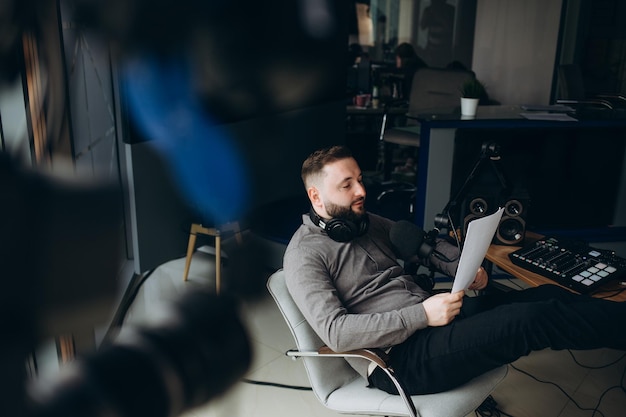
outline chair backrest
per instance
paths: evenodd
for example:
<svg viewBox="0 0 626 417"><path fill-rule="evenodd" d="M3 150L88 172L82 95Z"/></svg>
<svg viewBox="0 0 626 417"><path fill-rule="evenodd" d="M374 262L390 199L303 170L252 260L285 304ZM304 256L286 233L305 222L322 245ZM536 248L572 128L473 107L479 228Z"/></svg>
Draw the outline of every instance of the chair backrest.
<svg viewBox="0 0 626 417"><path fill-rule="evenodd" d="M475 74L471 71L430 68L421 68L415 72L411 87L411 94L409 102L409 114L414 115L418 114L421 110L433 108L457 106L460 104L460 91L463 84L468 80L475 78Z"/></svg>
<svg viewBox="0 0 626 417"><path fill-rule="evenodd" d="M324 344L307 322L293 300L286 286L284 271L281 269L268 278L267 287L284 317L295 340L297 349L303 351L316 351ZM303 359L306 371L315 394L322 403L326 404L329 396L332 392L360 376L343 358L322 358L307 357Z"/></svg>

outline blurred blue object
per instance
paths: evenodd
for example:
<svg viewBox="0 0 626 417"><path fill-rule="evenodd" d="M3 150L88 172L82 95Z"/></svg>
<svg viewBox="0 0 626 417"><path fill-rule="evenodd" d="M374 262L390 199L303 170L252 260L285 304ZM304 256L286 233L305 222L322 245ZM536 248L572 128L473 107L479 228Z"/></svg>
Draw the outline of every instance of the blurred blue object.
<svg viewBox="0 0 626 417"><path fill-rule="evenodd" d="M144 136L150 141L169 166L175 181L190 206L196 208L204 218L209 218L217 224L239 219L244 213L249 195L246 165L234 139L228 136L212 119L193 90L193 80L183 57L153 58L144 56L127 61L123 67L121 76L123 88L133 122Z"/></svg>

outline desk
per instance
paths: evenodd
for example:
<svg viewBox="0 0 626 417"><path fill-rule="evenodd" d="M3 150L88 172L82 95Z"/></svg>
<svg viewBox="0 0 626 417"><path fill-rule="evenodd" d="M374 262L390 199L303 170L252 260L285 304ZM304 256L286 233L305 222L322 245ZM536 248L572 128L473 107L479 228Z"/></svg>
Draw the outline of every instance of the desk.
<svg viewBox="0 0 626 417"><path fill-rule="evenodd" d="M516 265L511 262L508 255L521 248L518 246L506 246L491 244L486 255L486 260L496 266L515 277L534 287L546 284L559 284L554 281ZM594 297L605 298L615 301L626 301L626 291L617 292L626 288L617 281L612 281L593 294ZM526 234L526 243L530 243L539 239L541 235L530 232Z"/></svg>

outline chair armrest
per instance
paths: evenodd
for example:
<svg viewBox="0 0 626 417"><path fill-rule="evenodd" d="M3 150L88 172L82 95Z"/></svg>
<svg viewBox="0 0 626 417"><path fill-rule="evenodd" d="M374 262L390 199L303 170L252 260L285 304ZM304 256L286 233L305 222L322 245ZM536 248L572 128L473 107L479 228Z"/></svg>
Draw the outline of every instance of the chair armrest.
<svg viewBox="0 0 626 417"><path fill-rule="evenodd" d="M381 202L385 197L389 195L404 194L412 195L416 192L416 188L410 189L395 189L391 189L385 190L380 193L376 198L376 202Z"/></svg>
<svg viewBox="0 0 626 417"><path fill-rule="evenodd" d="M316 351L309 351L287 350L286 355L294 358L301 357L316 357L363 358L375 363L383 370L393 383L408 409L411 416L416 417L418 416L416 408L410 395L402 383L397 379L393 370L389 365L389 357L382 349L372 348L367 348L354 350L343 352L335 352L327 346L323 346Z"/></svg>
<svg viewBox="0 0 626 417"><path fill-rule="evenodd" d="M374 348L360 349L342 352L335 352L327 346L323 346L317 350L319 351L301 351L293 349L287 351L286 355L294 358L301 357L331 357L348 358L348 357L365 359L375 363L382 368L389 368L388 362L389 358L387 354L383 350Z"/></svg>
<svg viewBox="0 0 626 417"><path fill-rule="evenodd" d="M375 363L382 368L389 368L388 362L390 357L381 349L372 348L370 349L360 349L337 353L332 350L326 346L322 346L318 351L320 355L334 355L338 354L344 357L358 357L363 358Z"/></svg>
<svg viewBox="0 0 626 417"><path fill-rule="evenodd" d="M594 100L595 98L600 99L608 101L614 103L618 102L618 103L622 104L626 103L626 96L619 94L608 94L604 93L602 94L597 94L593 95Z"/></svg>

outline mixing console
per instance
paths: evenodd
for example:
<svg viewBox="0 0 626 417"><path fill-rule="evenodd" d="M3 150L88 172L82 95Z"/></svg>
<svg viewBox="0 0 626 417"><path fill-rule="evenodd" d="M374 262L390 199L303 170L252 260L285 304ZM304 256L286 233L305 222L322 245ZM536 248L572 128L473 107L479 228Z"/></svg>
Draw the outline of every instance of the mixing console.
<svg viewBox="0 0 626 417"><path fill-rule="evenodd" d="M530 271L537 273L577 292L583 294L592 292L609 281L620 278L626 274L626 259L620 257L609 251L592 247L579 241L559 240L553 237L547 237L509 254L512 263Z"/></svg>

